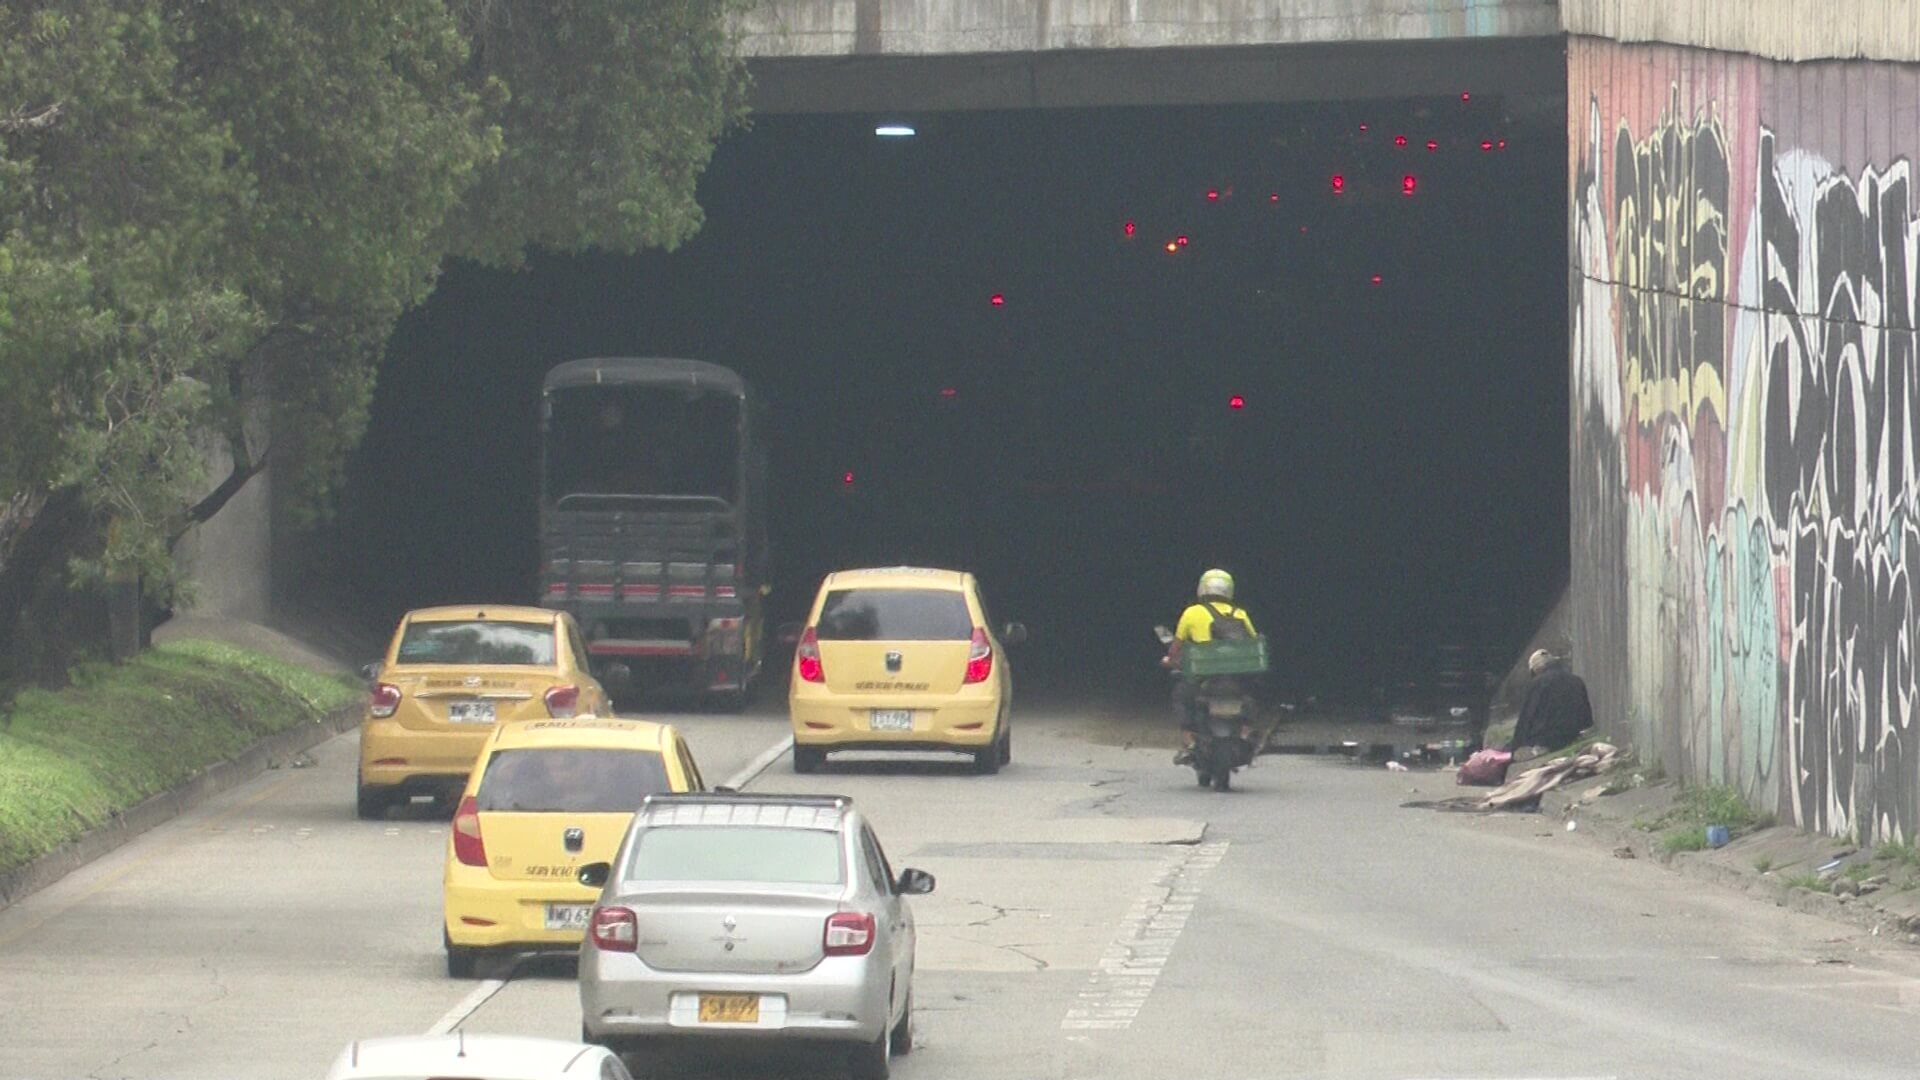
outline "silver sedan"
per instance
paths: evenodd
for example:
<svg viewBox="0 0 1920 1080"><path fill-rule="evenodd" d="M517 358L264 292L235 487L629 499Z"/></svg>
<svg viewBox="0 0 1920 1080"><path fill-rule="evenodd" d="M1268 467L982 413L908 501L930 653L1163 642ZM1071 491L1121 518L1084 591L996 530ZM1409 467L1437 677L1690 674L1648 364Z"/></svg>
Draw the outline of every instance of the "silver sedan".
<svg viewBox="0 0 1920 1080"><path fill-rule="evenodd" d="M613 862L590 864L579 871L583 883L603 887L580 952L579 976L584 1040L642 1057L673 1044L706 1040L804 1040L845 1045L855 1080L886 1080L893 1055L911 1051L915 929L907 895L932 892L934 878L913 868L894 874L872 828L847 797L725 794L651 796L641 805Z"/></svg>

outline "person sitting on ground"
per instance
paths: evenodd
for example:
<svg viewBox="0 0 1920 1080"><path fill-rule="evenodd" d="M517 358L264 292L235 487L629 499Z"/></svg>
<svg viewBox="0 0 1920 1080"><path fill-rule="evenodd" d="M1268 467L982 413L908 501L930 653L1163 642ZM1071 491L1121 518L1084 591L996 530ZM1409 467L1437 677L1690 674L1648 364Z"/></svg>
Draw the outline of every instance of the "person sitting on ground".
<svg viewBox="0 0 1920 1080"><path fill-rule="evenodd" d="M1532 653L1527 663L1533 678L1520 709L1512 739L1505 749L1521 757L1523 748L1559 749L1572 743L1593 726L1592 711L1586 683L1571 671L1566 658L1556 656L1544 648Z"/></svg>

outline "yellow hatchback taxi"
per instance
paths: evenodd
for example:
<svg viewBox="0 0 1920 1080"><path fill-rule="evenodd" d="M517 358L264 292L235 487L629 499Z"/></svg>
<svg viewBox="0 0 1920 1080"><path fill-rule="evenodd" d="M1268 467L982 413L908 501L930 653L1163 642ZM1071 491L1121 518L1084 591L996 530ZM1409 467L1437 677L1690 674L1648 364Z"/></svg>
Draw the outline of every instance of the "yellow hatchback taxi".
<svg viewBox="0 0 1920 1080"><path fill-rule="evenodd" d="M835 572L824 579L797 644L789 698L795 771L812 772L835 750L907 750L958 751L972 755L977 773L992 773L1011 760L1011 677L1002 644L1023 642L1026 630L1016 622L995 633L972 574L949 570L898 567Z"/></svg>
<svg viewBox="0 0 1920 1080"><path fill-rule="evenodd" d="M401 621L382 660L365 671L373 685L361 729L356 811L361 819L382 818L389 806L418 794L444 795L460 789L496 722L538 718L565 718L581 713L611 714L607 693L591 675L584 640L572 616L536 607L432 607L410 612Z"/></svg>
<svg viewBox="0 0 1920 1080"><path fill-rule="evenodd" d="M578 949L600 890L578 883L579 866L613 859L636 810L648 795L704 791L705 786L690 748L673 726L635 720L585 716L572 719L503 723L494 730L473 770L453 818L443 880L444 938L448 975L469 978L483 953Z"/></svg>

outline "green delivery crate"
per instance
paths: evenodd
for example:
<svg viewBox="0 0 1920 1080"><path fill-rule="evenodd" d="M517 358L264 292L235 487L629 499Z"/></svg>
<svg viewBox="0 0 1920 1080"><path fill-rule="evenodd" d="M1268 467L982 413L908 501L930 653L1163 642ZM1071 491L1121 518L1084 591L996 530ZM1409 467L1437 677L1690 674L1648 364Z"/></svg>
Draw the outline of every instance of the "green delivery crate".
<svg viewBox="0 0 1920 1080"><path fill-rule="evenodd" d="M1217 676L1258 674L1267 671L1269 663L1267 641L1263 636L1245 640L1236 640L1182 643L1181 664L1182 674L1190 678Z"/></svg>

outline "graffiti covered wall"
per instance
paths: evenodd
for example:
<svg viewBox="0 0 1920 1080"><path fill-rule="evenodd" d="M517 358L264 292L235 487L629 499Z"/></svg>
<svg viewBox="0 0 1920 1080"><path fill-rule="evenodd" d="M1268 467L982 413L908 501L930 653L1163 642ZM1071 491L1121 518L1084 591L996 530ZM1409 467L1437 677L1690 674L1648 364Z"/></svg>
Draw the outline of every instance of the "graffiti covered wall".
<svg viewBox="0 0 1920 1080"><path fill-rule="evenodd" d="M1916 577L1920 577L1920 379L1916 379L1915 284L1920 235L1911 159L1920 155L1920 65L1853 62L1782 64L1740 55L1576 38L1569 42L1571 407L1574 647L1604 723L1693 780L1733 783L1783 819L1840 835L1913 840L1920 831L1920 717L1916 717Z"/></svg>

